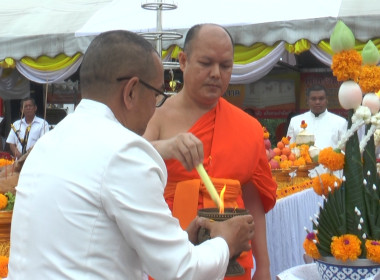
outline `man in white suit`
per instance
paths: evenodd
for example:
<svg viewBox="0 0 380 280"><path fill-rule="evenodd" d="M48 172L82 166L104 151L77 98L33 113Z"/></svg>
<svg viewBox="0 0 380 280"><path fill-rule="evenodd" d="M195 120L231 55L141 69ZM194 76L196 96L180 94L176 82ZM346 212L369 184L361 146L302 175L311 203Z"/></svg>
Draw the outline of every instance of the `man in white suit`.
<svg viewBox="0 0 380 280"><path fill-rule="evenodd" d="M17 197L13 215L8 280L39 279L145 279L147 274L157 279L223 279L230 256L250 248L249 242L254 232L253 219L251 215L240 216L221 223L212 222L201 218L195 219L186 231L181 230L177 219L173 218L163 197L163 192L167 179L166 167L158 152L141 136L156 107L162 105L166 98L162 91L164 73L160 58L150 43L136 34L125 31L112 31L101 34L93 40L84 57L80 73L82 100L75 111L58 124L53 131L41 138L31 152L22 169L17 188ZM196 243L197 230L202 226L210 230L212 239L196 246L189 241Z"/></svg>

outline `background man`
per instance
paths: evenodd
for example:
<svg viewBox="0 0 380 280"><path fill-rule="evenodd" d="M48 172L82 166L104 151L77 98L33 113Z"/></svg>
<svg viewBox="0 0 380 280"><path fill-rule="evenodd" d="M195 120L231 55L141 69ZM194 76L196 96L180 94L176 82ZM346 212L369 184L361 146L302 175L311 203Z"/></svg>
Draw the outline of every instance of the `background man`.
<svg viewBox="0 0 380 280"><path fill-rule="evenodd" d="M175 217L178 217L183 228L196 216L198 208L215 207L207 193L194 167L202 162L219 191L226 184L225 202L227 207L236 207L247 208L254 217L255 225L255 236L252 240L253 251L257 265L255 279L270 280L269 261L266 242L265 213L275 205L276 184L272 178L265 152L262 127L256 119L229 103L221 97L227 89L231 76L233 64L233 42L227 31L222 27L211 24L193 26L188 32L185 40L184 51L179 54L180 67L183 72L184 85L180 93L172 97L160 108L155 113L149 124L144 137L151 141L164 159L168 170L168 183L165 189L165 198ZM252 256L246 254L239 260L246 270L245 275L227 279L251 279Z"/></svg>
<svg viewBox="0 0 380 280"><path fill-rule="evenodd" d="M307 124L307 131L315 135L315 146L321 149L331 146L331 147L336 148L338 143L346 132L347 128L347 122L344 118L330 112L327 109L328 102L326 89L319 85L314 85L307 90L306 96L308 105L310 109L309 111L291 118L287 133L287 136L291 137L290 141L291 143L295 142L296 137L302 129L300 126L303 119Z"/></svg>
<svg viewBox="0 0 380 280"><path fill-rule="evenodd" d="M41 279L145 279L147 273L160 280L177 279L220 279L224 276L229 258L241 251L249 250L254 228L252 215L246 215L218 223L199 218L192 222L187 233L180 228L177 219L173 218L163 197L163 190L167 180L167 174L163 160L151 144L141 137L149 120L154 113L156 104L162 104L163 69L160 57L149 42L135 33L124 31L112 31L101 34L92 41L84 57L80 72L82 100L74 112L61 121L52 131L39 140L29 155L21 172L17 188L17 197L13 214L8 280ZM197 229L201 226L208 228L214 238L195 247L189 240L196 242Z"/></svg>
<svg viewBox="0 0 380 280"><path fill-rule="evenodd" d="M20 158L21 155L26 153L30 148L32 148L39 138L49 131L49 124L44 120L36 116L37 107L34 99L29 97L22 100L20 106L21 115L21 119L13 123L7 139L6 141L9 145L12 153L16 158Z"/></svg>

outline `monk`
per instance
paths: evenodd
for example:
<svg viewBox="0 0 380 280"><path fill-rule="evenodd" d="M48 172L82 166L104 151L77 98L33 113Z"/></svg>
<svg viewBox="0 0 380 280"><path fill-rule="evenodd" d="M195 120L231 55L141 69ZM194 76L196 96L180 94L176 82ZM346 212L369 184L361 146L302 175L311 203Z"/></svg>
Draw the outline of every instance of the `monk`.
<svg viewBox="0 0 380 280"><path fill-rule="evenodd" d="M180 93L168 99L164 105L156 110L143 137L149 140L165 160L168 172L168 181L165 191L165 198L174 216L178 218L184 229L197 214L197 210L201 208L216 207L209 195L194 167L202 162L218 191L226 185L225 200L226 207L246 208L253 216L256 227L255 234L251 241L253 254L256 264L255 274L252 279L270 280L269 256L267 250L265 213L275 206L275 193L277 186L271 175L265 152L262 127L257 120L221 97L227 89L231 76L233 64L233 43L229 33L222 27L211 23L192 27L185 38L184 51L179 54L180 67L183 72L184 86ZM252 258L251 254L243 253L238 260L245 269L245 275L225 278L240 280L251 279Z"/></svg>

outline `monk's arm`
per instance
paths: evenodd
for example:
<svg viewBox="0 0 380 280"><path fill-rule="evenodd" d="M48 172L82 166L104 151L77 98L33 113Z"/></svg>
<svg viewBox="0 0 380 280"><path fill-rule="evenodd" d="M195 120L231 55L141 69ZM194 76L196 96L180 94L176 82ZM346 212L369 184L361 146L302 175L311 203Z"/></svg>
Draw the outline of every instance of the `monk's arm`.
<svg viewBox="0 0 380 280"><path fill-rule="evenodd" d="M158 152L164 160L171 159L175 157L173 150L170 146L170 143L171 139L164 139L166 140L161 139L160 133L160 129L159 116L158 118L155 114L149 122L146 129L144 134L143 135L144 138L149 141Z"/></svg>
<svg viewBox="0 0 380 280"><path fill-rule="evenodd" d="M180 161L185 168L190 171L199 164L203 162L204 153L203 152L203 143L195 136L191 133L186 132L184 133L179 133L173 137L166 139L160 139L162 138L160 134L159 125L154 123L157 121L153 118L152 118L148 125L143 137L150 142L153 146L158 152L164 160L172 159L176 159Z"/></svg>
<svg viewBox="0 0 380 280"><path fill-rule="evenodd" d="M256 188L253 184L249 182L243 185L242 189L243 193L243 198L245 206L253 216L255 225L255 234L252 240L252 248L253 254L255 258L256 264L256 271L253 280L271 280L270 271L270 264L268 251L267 247L266 230L266 226L265 213L262 202L259 194Z"/></svg>

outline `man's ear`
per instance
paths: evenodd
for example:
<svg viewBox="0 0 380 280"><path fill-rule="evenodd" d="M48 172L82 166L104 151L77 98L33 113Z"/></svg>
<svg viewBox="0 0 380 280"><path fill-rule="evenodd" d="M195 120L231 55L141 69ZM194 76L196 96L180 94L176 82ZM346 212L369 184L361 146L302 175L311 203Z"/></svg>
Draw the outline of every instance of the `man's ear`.
<svg viewBox="0 0 380 280"><path fill-rule="evenodd" d="M181 51L179 54L178 59L179 59L180 69L183 71L185 69L187 61L187 54L185 52Z"/></svg>
<svg viewBox="0 0 380 280"><path fill-rule="evenodd" d="M138 78L136 77L132 77L134 78L129 79L123 88L122 99L123 97L123 102L125 105L127 109L128 109L132 108L136 100L137 96L137 92L136 87L138 83Z"/></svg>

